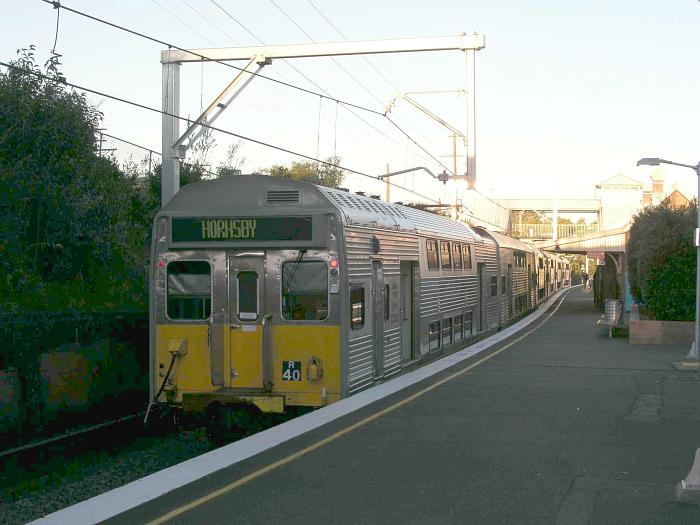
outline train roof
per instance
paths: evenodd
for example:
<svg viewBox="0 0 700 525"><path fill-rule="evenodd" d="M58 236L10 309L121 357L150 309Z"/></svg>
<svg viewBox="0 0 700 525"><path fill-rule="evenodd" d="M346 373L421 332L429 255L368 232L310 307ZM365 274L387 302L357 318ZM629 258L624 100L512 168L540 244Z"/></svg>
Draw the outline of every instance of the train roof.
<svg viewBox="0 0 700 525"><path fill-rule="evenodd" d="M261 175L238 175L185 185L160 212L167 215L183 216L195 213L199 215L218 216L242 212L269 213L270 208L274 208L275 213L282 211L292 213L302 210L306 213L318 213L339 212L344 224L405 231L411 231L425 235L442 236L470 242L482 242L483 238L468 225L431 213L401 205L389 203L361 195L286 178Z"/></svg>
<svg viewBox="0 0 700 525"><path fill-rule="evenodd" d="M514 238L510 237L498 232L494 232L482 227L475 227L476 231L483 236L489 236L495 241L500 248L506 248L533 253L534 251L533 246Z"/></svg>

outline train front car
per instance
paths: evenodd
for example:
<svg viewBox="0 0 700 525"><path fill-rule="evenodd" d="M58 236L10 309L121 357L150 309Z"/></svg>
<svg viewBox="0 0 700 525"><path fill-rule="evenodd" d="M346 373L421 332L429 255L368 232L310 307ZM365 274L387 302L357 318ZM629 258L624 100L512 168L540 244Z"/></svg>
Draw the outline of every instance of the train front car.
<svg viewBox="0 0 700 525"><path fill-rule="evenodd" d="M256 407L262 412L283 413L289 405L318 407L341 398L340 353L340 277L339 229L337 210L316 186L286 179L258 176L234 176L185 186L155 217L152 253L151 298L151 395L160 405L200 414L222 407Z"/></svg>

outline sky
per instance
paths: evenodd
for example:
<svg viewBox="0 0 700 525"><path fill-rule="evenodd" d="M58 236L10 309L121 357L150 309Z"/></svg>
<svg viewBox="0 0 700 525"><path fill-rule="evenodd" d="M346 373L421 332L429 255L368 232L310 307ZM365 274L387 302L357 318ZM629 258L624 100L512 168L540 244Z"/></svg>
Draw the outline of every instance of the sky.
<svg viewBox="0 0 700 525"><path fill-rule="evenodd" d="M324 42L447 36L476 32L485 35L486 47L476 55L476 188L492 198L593 197L595 184L621 173L648 184L652 168L635 166L640 157L659 157L690 165L700 161L698 134L700 85L700 2L696 0L515 0L349 1L325 0L123 0L119 2L66 0L63 5L187 49ZM424 165L435 174L452 165L450 132L402 100L389 114L428 155L382 117L256 77L215 123L217 127L316 158L340 155L343 166L372 175ZM67 81L155 108L162 107L160 52L164 46L62 10L57 28L57 10L41 0L0 0L0 61L14 60L18 49L34 44L43 63L55 43ZM465 97L452 91L465 89L465 55L459 51L349 57L276 60L260 73L317 92L322 87L330 96L381 112L399 92L416 93L413 98L456 128L465 129ZM104 114L104 133L161 152L161 116L97 95L87 96ZM195 119L237 72L218 63L191 64L182 66L181 115ZM464 182L439 183L421 171L391 180L432 199L451 201L464 187ZM304 159L243 140L240 146L244 172ZM687 168L663 166L668 188L675 184L688 196L697 195L697 176ZM234 136L214 132L215 143L207 161L214 167L223 161ZM347 175L345 187L384 195L384 185L359 175ZM140 161L147 152L111 138L104 147L116 148L115 156ZM422 200L414 195L394 189L391 200ZM464 171L464 159L459 157L458 170Z"/></svg>

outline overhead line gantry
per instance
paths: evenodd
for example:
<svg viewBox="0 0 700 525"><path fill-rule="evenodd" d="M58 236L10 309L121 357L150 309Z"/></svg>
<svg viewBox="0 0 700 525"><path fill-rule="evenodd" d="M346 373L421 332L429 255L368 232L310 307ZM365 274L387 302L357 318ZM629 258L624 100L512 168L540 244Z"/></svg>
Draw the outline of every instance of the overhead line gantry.
<svg viewBox="0 0 700 525"><path fill-rule="evenodd" d="M466 129L467 144L466 175L472 181L476 179L475 132L475 52L485 47L485 37L479 33L463 34L453 37L445 37L326 43L183 50L168 49L161 52L163 117L162 122L162 163L161 205L165 205L179 190L179 162L204 131L206 125L211 125L251 81L261 69L275 59L282 59L356 55L459 50L466 53L467 124ZM247 64L226 87L188 127L184 133L180 135L179 118L170 115L180 115L180 68L183 63L214 61L219 62L245 60Z"/></svg>

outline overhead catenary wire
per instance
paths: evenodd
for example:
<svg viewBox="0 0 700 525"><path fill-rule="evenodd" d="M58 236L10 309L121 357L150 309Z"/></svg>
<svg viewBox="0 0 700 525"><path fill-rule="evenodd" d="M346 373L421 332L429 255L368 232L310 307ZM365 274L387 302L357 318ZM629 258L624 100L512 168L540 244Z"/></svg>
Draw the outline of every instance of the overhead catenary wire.
<svg viewBox="0 0 700 525"><path fill-rule="evenodd" d="M384 106L384 102L377 97L373 92L334 57L329 57L338 68L342 71L350 78L363 90L379 104ZM313 43L317 43L315 39L306 31L274 0L269 0L292 24L296 27ZM420 148L442 167L449 171L451 170L416 142L416 145ZM398 125L389 118L386 110L383 114L392 124L398 128ZM402 132L408 136L404 130L399 128ZM436 147L435 145L431 143L432 147ZM428 140L424 136L423 140ZM396 91L400 91L397 87ZM344 37L343 37L346 41L348 40ZM367 61L366 57L363 57Z"/></svg>
<svg viewBox="0 0 700 525"><path fill-rule="evenodd" d="M368 65L397 93L403 91L393 82L364 55L360 55L363 61ZM333 29L345 42L350 41L327 16L314 4L309 0L306 1ZM428 142L434 147L439 148L422 134L418 133L418 135ZM376 96L372 95L380 104L384 105L386 103L380 101Z"/></svg>
<svg viewBox="0 0 700 525"><path fill-rule="evenodd" d="M52 77L39 72L16 66L6 62L0 61L0 66L17 71L20 71L53 82L64 85L110 99L155 113L185 121L189 121L187 118L139 103L69 82L61 78ZM204 123L202 123L202 127L241 139L256 144L325 165L326 166L338 168L349 173L358 175L378 181L383 181L379 177L357 170L323 160L279 146L257 139L240 134ZM395 183L389 183L393 186L413 194L421 198L435 203L439 203L439 201L427 196L404 187Z"/></svg>
<svg viewBox="0 0 700 525"><path fill-rule="evenodd" d="M56 0L40 0L58 9L62 9L94 21L148 40L178 51L186 52L198 57L205 61L214 62L239 71L244 71L244 69L221 60L211 58L199 53L175 45L134 30L69 7ZM451 170L414 139L384 113L367 107L334 97L327 93L321 93L287 82L264 75L258 72L245 71L247 74L265 79L305 93L330 99L349 108L353 108L377 115L387 119L435 162L442 167L450 174ZM357 117L380 133L383 133L362 117ZM222 9L215 1L210 0Z"/></svg>

